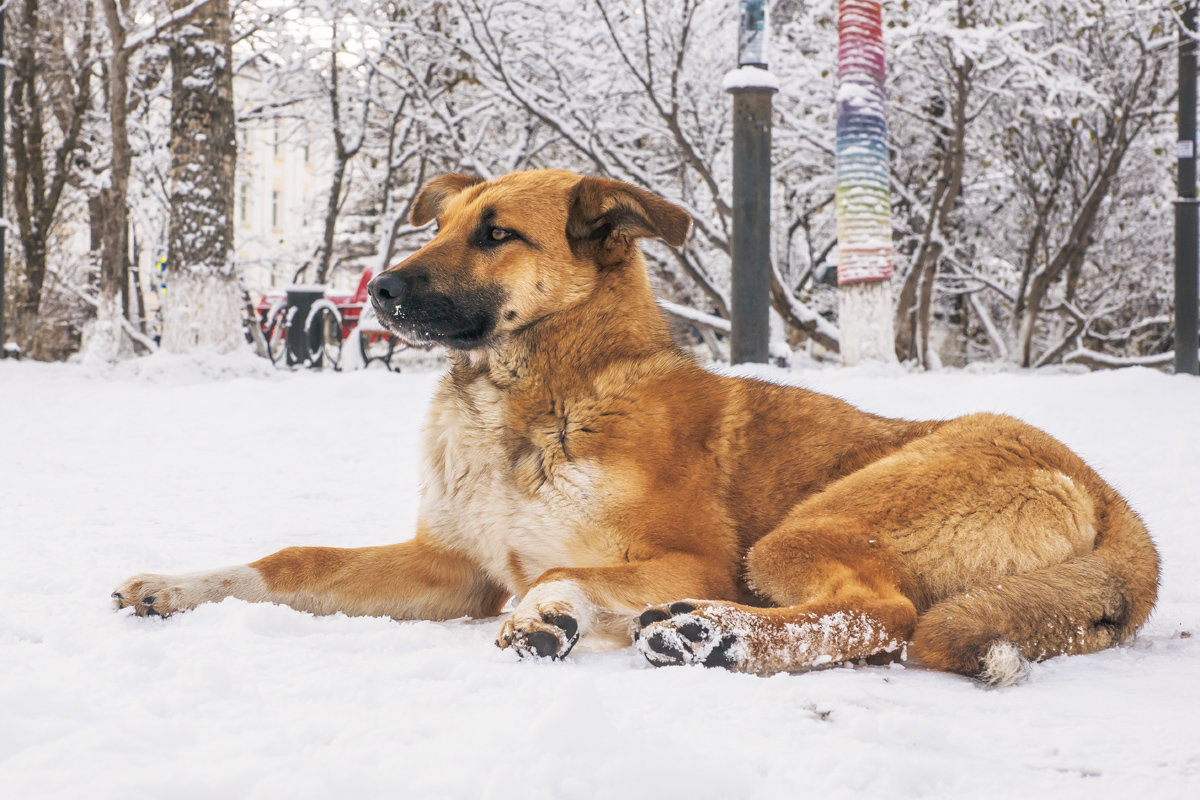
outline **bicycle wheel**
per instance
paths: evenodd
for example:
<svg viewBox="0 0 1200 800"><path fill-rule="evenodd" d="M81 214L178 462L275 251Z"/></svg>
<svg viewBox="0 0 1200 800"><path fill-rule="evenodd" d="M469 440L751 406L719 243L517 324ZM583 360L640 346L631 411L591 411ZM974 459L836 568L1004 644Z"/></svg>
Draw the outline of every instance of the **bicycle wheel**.
<svg viewBox="0 0 1200 800"><path fill-rule="evenodd" d="M340 370L342 357L343 337L342 318L336 307L328 301L320 301L313 306L308 316L306 327L310 351L309 366L319 369L328 368Z"/></svg>
<svg viewBox="0 0 1200 800"><path fill-rule="evenodd" d="M266 325L264 331L267 342L268 354L274 366L288 365L286 357L288 328L295 310L279 303L268 312Z"/></svg>

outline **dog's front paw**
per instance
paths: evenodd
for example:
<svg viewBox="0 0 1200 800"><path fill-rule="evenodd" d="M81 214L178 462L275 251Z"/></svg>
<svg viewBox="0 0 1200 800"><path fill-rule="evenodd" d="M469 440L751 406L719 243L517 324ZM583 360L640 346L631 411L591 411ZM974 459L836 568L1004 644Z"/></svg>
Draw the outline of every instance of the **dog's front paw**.
<svg viewBox="0 0 1200 800"><path fill-rule="evenodd" d="M194 607L195 603L189 601L185 588L175 579L170 576L147 574L141 574L133 577L118 585L111 595L116 611L130 606L138 616L165 616Z"/></svg>
<svg viewBox="0 0 1200 800"><path fill-rule="evenodd" d="M717 615L706 613L722 607L718 604L705 603L698 601L681 601L672 604L647 608L634 622L633 635L635 646L653 666L692 664L737 670L746 647L739 634L722 626Z"/></svg>
<svg viewBox="0 0 1200 800"><path fill-rule="evenodd" d="M503 626L496 643L500 648L513 648L520 657L531 656L544 658L561 659L567 655L581 636L590 631L593 619L593 607L583 589L573 580L560 579L538 584L531 588Z"/></svg>
<svg viewBox="0 0 1200 800"><path fill-rule="evenodd" d="M523 615L518 611L506 620L497 639L497 645L502 648L511 648L521 657L530 656L555 659L564 658L571 650L580 637L578 621L568 613L551 609L546 611L540 616Z"/></svg>

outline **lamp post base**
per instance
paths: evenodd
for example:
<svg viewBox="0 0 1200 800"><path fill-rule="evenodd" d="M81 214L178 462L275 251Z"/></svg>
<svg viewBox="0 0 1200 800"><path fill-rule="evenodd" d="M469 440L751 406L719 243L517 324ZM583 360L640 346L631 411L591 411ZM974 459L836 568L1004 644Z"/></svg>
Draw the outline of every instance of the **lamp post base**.
<svg viewBox="0 0 1200 800"><path fill-rule="evenodd" d="M840 345L840 351L843 365L850 366L869 361L888 363L896 363L891 285L889 280L864 281L840 285L838 293Z"/></svg>

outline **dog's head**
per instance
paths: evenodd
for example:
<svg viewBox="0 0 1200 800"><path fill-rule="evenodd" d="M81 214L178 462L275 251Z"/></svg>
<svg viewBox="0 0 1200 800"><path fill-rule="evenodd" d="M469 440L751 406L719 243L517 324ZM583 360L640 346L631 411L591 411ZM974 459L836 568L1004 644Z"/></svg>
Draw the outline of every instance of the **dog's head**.
<svg viewBox="0 0 1200 800"><path fill-rule="evenodd" d="M673 246L681 246L690 226L690 217L675 205L630 184L554 170L513 173L491 182L461 174L444 175L427 183L419 192L410 217L417 227L436 219L439 227L435 238L408 259L373 278L368 288L380 322L400 334L436 342L458 350L474 350L586 299L597 286L601 274L629 261L640 237L660 237Z"/></svg>

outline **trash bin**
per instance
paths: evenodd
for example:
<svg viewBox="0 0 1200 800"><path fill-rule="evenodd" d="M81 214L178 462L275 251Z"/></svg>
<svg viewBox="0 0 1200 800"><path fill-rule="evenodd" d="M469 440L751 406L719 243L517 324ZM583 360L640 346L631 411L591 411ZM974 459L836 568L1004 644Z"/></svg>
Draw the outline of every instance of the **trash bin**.
<svg viewBox="0 0 1200 800"><path fill-rule="evenodd" d="M305 363L311 358L313 351L311 338L305 324L314 303L324 298L326 287L319 285L295 285L287 288L287 305L295 311L289 313L291 323L288 328L287 336L288 366Z"/></svg>

